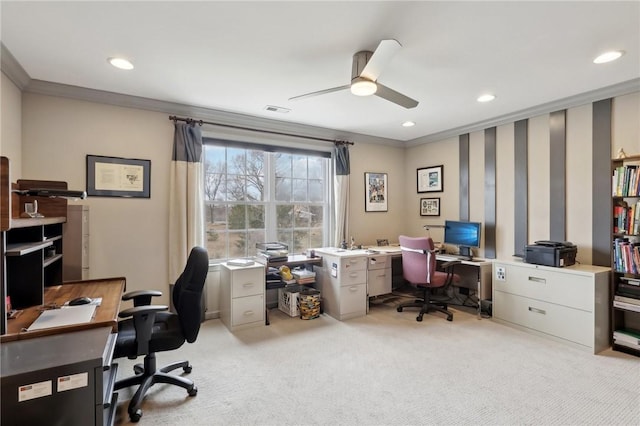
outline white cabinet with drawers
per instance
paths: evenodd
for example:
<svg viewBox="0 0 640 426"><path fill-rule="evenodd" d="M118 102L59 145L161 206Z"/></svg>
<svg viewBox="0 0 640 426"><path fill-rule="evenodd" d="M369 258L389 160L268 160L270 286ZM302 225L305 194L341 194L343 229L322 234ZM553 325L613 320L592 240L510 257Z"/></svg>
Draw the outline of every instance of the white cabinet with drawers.
<svg viewBox="0 0 640 426"><path fill-rule="evenodd" d="M246 266L235 266L222 263L220 273L220 317L222 321L231 331L265 325L265 270L263 265L257 264Z"/></svg>
<svg viewBox="0 0 640 426"><path fill-rule="evenodd" d="M366 315L367 307L367 270L368 254L363 250L339 250L332 248L315 249L317 253L323 257L322 267L316 267L316 286L321 292L325 312L339 321Z"/></svg>
<svg viewBox="0 0 640 426"><path fill-rule="evenodd" d="M573 343L597 353L609 347L609 268L589 265L575 265L564 268L558 268L529 264L518 261L495 261L493 265L493 320L530 331Z"/></svg>

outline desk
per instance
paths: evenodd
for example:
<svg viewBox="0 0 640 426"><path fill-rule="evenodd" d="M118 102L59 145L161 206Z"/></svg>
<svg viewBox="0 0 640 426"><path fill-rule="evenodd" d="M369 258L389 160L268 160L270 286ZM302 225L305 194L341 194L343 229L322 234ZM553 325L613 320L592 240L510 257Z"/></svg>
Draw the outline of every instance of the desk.
<svg viewBox="0 0 640 426"><path fill-rule="evenodd" d="M7 333L0 337L0 342L4 343L16 340L33 338L74 331L107 326L111 328L113 332L117 332L117 316L120 309L121 296L125 290L126 284L125 278L108 278L65 283L61 285L46 287L44 291L44 299L45 305L52 304L62 305L69 300L83 295L91 298L102 297L101 305L97 307L94 317L91 322L28 332L23 330L30 326L40 313L41 306L33 306L23 309L21 314L16 318L7 321Z"/></svg>
<svg viewBox="0 0 640 426"><path fill-rule="evenodd" d="M61 305L78 296L101 297L102 301L91 322L28 332L22 330L30 325L39 316L40 306L27 307L19 317L8 321L8 331L1 339L1 417L2 425L45 424L61 424L73 426L95 425L100 426L113 424L118 396L113 391L117 370L116 365L111 363L117 335L117 315L119 311L121 296L125 289L125 278L109 278L74 282L44 288L44 303Z"/></svg>
<svg viewBox="0 0 640 426"><path fill-rule="evenodd" d="M481 300L492 299L492 260L477 257L472 260L463 260L453 255L437 254L435 259L439 262L446 262L456 260L461 261L460 265L456 266L456 272L460 277L460 282L456 283L456 287L461 287L473 289L477 291L478 299L478 307L477 312L479 320L481 317ZM396 258L401 257L401 248L397 245L391 245L389 246L382 246L370 247L369 251L379 252Z"/></svg>

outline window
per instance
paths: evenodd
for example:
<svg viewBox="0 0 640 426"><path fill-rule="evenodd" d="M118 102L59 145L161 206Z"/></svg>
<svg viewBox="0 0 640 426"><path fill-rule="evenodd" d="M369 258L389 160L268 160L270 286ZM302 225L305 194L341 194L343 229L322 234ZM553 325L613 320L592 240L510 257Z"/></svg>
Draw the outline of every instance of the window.
<svg viewBox="0 0 640 426"><path fill-rule="evenodd" d="M254 256L256 252L256 243L276 241L287 244L291 253L300 253L308 248L326 246L329 240L330 194L329 174L330 160L328 153L296 150L284 150L278 147L263 146L204 138L204 190L206 238L209 254L212 259L224 259L238 257Z"/></svg>

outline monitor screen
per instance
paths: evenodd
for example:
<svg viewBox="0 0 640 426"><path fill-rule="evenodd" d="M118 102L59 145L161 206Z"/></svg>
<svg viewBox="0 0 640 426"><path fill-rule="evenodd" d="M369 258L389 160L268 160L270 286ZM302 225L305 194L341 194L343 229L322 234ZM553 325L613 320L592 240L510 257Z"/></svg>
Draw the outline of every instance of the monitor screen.
<svg viewBox="0 0 640 426"><path fill-rule="evenodd" d="M464 247L473 247L477 248L480 247L481 224L476 222L460 221L455 221L445 220L444 241L445 244L451 244Z"/></svg>

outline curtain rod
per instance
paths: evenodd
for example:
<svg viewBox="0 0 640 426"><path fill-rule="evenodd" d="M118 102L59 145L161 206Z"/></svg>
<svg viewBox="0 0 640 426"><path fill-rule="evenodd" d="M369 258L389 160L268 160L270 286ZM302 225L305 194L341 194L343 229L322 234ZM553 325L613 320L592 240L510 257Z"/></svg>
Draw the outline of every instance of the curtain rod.
<svg viewBox="0 0 640 426"><path fill-rule="evenodd" d="M330 142L339 145L354 145L354 142L341 140L334 140L326 138L298 135L289 133L265 130L256 129L245 127L225 124L192 119L193 118L183 118L175 116L169 116L169 120L176 122L181 121L191 124L197 124L201 126L205 124L230 128L272 134L284 136L296 137L326 142Z"/></svg>

